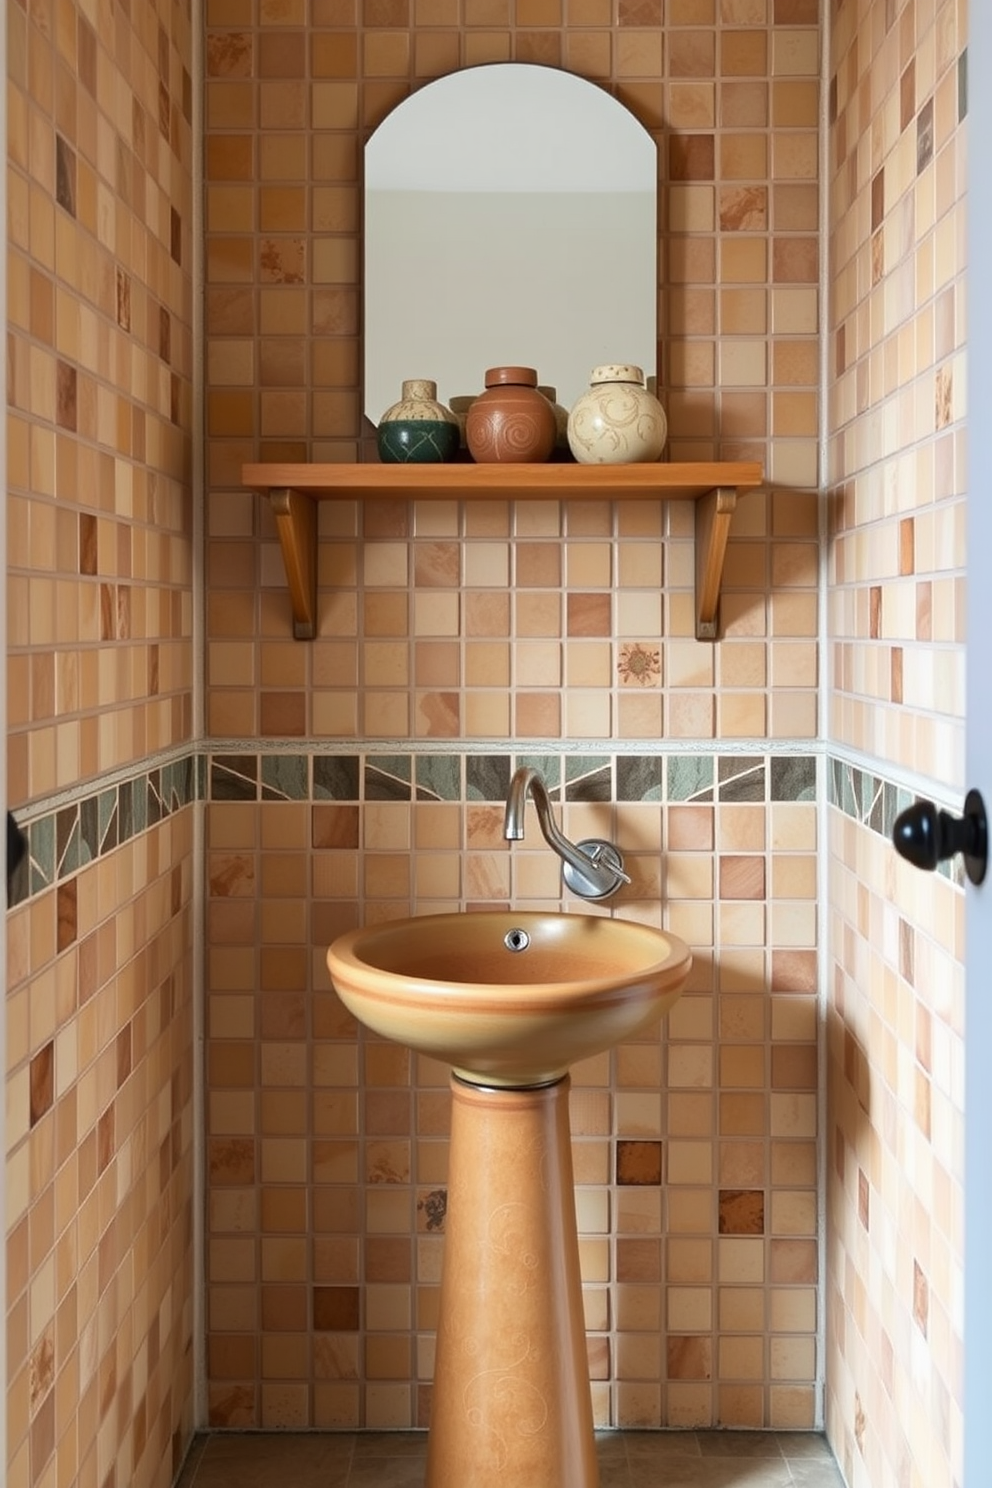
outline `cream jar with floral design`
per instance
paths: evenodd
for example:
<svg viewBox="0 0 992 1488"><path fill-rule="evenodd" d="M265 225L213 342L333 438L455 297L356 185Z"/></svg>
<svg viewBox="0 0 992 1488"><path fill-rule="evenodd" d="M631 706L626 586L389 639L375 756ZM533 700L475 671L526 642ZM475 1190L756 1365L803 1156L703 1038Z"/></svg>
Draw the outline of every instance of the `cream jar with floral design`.
<svg viewBox="0 0 992 1488"><path fill-rule="evenodd" d="M630 364L607 364L592 369L589 390L581 395L570 411L567 428L568 444L576 461L589 464L616 464L654 462L660 458L667 436L667 419L660 402L645 386L643 369Z"/></svg>

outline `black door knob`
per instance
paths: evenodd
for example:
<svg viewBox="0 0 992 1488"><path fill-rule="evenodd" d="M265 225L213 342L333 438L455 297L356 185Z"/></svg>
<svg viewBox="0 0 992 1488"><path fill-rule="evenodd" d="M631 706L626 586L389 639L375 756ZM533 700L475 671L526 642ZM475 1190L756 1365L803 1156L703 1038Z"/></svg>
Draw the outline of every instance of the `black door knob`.
<svg viewBox="0 0 992 1488"><path fill-rule="evenodd" d="M986 871L988 845L987 821L983 800L979 790L968 791L962 818L955 818L926 800L918 800L897 817L893 827L893 843L898 853L916 867L932 871L939 863L959 852L963 854L967 877L976 885L983 881Z"/></svg>

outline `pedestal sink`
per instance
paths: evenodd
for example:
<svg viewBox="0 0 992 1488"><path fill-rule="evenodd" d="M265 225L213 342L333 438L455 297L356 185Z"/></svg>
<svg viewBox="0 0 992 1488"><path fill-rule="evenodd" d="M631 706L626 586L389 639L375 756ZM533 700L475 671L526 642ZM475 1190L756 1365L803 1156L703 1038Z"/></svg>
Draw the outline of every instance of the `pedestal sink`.
<svg viewBox="0 0 992 1488"><path fill-rule="evenodd" d="M393 921L347 933L331 944L327 958L332 980L345 1005L368 1029L452 1065L453 1103L445 1242L426 1485L435 1488L598 1488L584 1332L568 1118L569 1066L635 1035L662 1017L680 995L692 962L685 943L649 926L587 914L486 911Z"/></svg>

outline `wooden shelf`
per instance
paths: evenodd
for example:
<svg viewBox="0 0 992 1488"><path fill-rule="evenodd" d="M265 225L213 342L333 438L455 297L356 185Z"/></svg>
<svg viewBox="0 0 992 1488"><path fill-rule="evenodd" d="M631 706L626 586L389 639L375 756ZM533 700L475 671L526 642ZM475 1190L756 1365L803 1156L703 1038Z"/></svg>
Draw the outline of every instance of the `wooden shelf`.
<svg viewBox="0 0 992 1488"><path fill-rule="evenodd" d="M312 639L316 632L316 596L317 502L321 500L351 500L395 498L542 500L611 499L690 499L696 501L696 638L709 641L717 638L719 599L730 523L739 495L763 485L763 468L756 462L706 462L607 466L571 464L336 464L255 463L242 466L243 485L269 495L284 559L297 639Z"/></svg>

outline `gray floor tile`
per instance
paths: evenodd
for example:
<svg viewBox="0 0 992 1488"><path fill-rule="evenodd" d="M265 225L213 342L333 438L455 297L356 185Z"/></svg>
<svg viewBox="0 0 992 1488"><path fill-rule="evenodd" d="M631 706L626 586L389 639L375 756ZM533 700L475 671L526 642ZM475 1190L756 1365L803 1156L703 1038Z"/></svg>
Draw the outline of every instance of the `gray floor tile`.
<svg viewBox="0 0 992 1488"><path fill-rule="evenodd" d="M420 1430L395 1432L280 1432L208 1433L195 1438L176 1488L423 1488L428 1435ZM736 1431L604 1431L595 1434L601 1488L706 1488L843 1488L843 1482L825 1439L815 1434Z"/></svg>
<svg viewBox="0 0 992 1488"><path fill-rule="evenodd" d="M426 1456L428 1438L426 1431L362 1432L355 1437L354 1458L356 1462L368 1457L383 1458L406 1458Z"/></svg>
<svg viewBox="0 0 992 1488"><path fill-rule="evenodd" d="M816 1433L799 1431L774 1433L783 1455L787 1460L800 1459L834 1463L835 1460L825 1437Z"/></svg>
<svg viewBox="0 0 992 1488"><path fill-rule="evenodd" d="M701 1454L699 1436L695 1431L673 1430L655 1431L625 1431L620 1435L626 1444L628 1458L632 1463L638 1460L663 1461L672 1456L698 1458Z"/></svg>
<svg viewBox="0 0 992 1488"><path fill-rule="evenodd" d="M596 1447L597 1459L601 1467L605 1463L618 1461L626 1465L627 1459L627 1434L619 1431L601 1430L596 1432Z"/></svg>
<svg viewBox="0 0 992 1488"><path fill-rule="evenodd" d="M792 1464L793 1482L796 1488L844 1488L843 1478L837 1465L831 1455L829 1461L806 1459L793 1459Z"/></svg>
<svg viewBox="0 0 992 1488"><path fill-rule="evenodd" d="M346 1488L356 1437L352 1434L286 1432L282 1433L218 1433L208 1436L189 1488L260 1488L285 1488L288 1481L296 1488Z"/></svg>
<svg viewBox="0 0 992 1488"><path fill-rule="evenodd" d="M705 1456L745 1458L756 1457L782 1458L782 1450L776 1433L755 1430L745 1431L728 1429L702 1432L698 1433L701 1454Z"/></svg>
<svg viewBox="0 0 992 1488"><path fill-rule="evenodd" d="M194 1476L207 1443L208 1438L204 1435L198 1435L193 1439L177 1481L177 1488L191 1488Z"/></svg>
<svg viewBox="0 0 992 1488"><path fill-rule="evenodd" d="M735 1458L717 1455L695 1457L671 1455L663 1463L645 1458L631 1465L632 1488L658 1488L662 1482L665 1488L794 1488L790 1467L782 1458Z"/></svg>
<svg viewBox="0 0 992 1488"><path fill-rule="evenodd" d="M600 1488L633 1488L633 1481L630 1470L625 1459L614 1458L599 1461Z"/></svg>
<svg viewBox="0 0 992 1488"><path fill-rule="evenodd" d="M409 1454L405 1456L380 1457L368 1456L355 1461L347 1481L347 1488L423 1488L425 1471L425 1458L421 1455L414 1456Z"/></svg>

